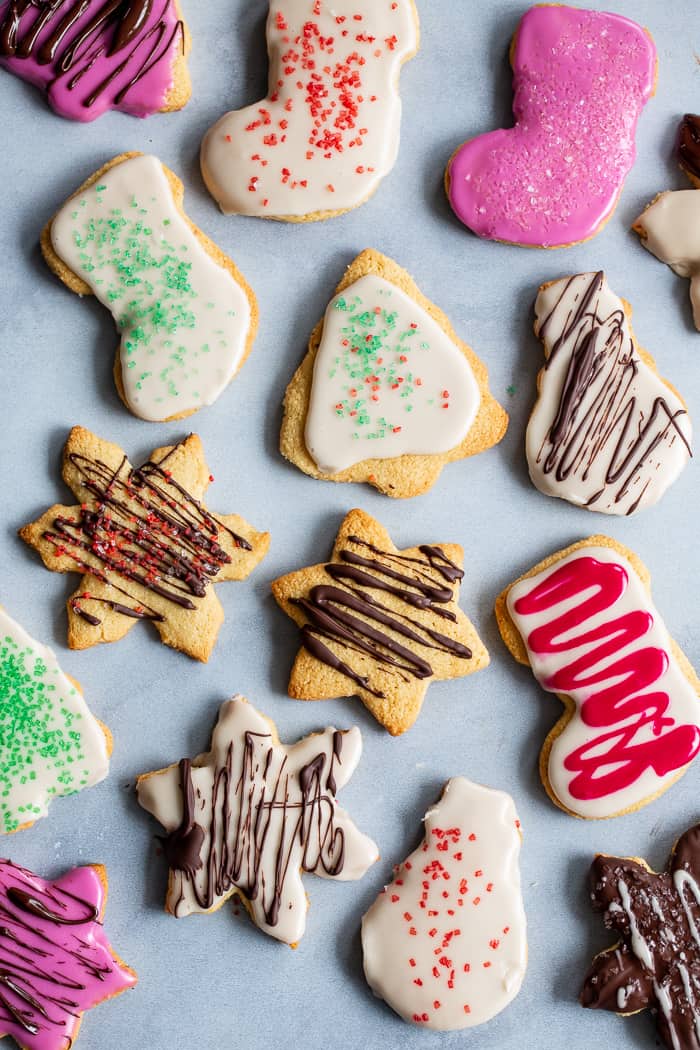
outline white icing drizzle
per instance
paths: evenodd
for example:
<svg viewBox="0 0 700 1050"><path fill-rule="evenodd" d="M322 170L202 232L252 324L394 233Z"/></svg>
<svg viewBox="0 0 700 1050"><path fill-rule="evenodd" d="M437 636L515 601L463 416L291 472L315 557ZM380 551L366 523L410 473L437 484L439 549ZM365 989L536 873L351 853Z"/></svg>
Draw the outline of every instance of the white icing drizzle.
<svg viewBox="0 0 700 1050"><path fill-rule="evenodd" d="M350 209L366 201L395 164L400 140L401 104L398 89L400 67L418 48L418 22L413 0L271 0L266 31L270 65L268 98L240 110L227 113L207 132L202 145L201 161L204 181L224 212L280 218L299 218Z"/></svg>
<svg viewBox="0 0 700 1050"><path fill-rule="evenodd" d="M289 746L274 742L271 723L239 695L223 705L212 738L211 751L192 760L190 774L194 798L193 817L202 833L197 859L203 863L192 873L171 869L166 909L178 917L215 910L236 892L245 897L253 921L264 932L285 943L296 944L305 932L307 901L302 881L302 871L340 880L358 880L379 857L375 843L358 830L336 800L335 793L349 781L359 761L363 744L357 728L338 735L332 727ZM181 826L185 812L180 770L177 765L139 778L137 789L139 804L156 818L171 837ZM312 776L309 783L320 792L305 795L302 780L306 767L316 762L320 771L318 781ZM239 877L230 878L237 857L241 860ZM276 918L271 909L277 889L279 906ZM205 907L208 888L211 892L211 903Z"/></svg>
<svg viewBox="0 0 700 1050"><path fill-rule="evenodd" d="M603 275L588 273L556 281L540 290L536 303L536 331L543 341L547 364L539 378L539 396L527 428L526 451L531 480L541 492L593 510L616 515L628 515L656 503L689 463L692 426L683 402L642 359L634 343L622 300L610 289Z"/></svg>
<svg viewBox="0 0 700 1050"><path fill-rule="evenodd" d="M51 801L57 797L69 795L102 781L109 772L109 758L105 734L77 688L62 671L52 650L33 638L0 607L0 714L3 742L0 748L0 832L8 832L46 816Z"/></svg>
<svg viewBox="0 0 700 1050"><path fill-rule="evenodd" d="M641 963L645 966L650 973L654 974L654 966L651 952L646 941L640 932L632 905L629 890L624 880L619 879L617 885L623 909L627 917L630 928L630 942L632 950Z"/></svg>
<svg viewBox="0 0 700 1050"><path fill-rule="evenodd" d="M661 193L636 221L635 228L641 231L642 243L653 255L666 264L679 276L690 279L690 294L695 326L700 330L700 194L696 189L676 191L668 191Z"/></svg>
<svg viewBox="0 0 700 1050"><path fill-rule="evenodd" d="M369 458L386 459L408 454L440 454L459 446L473 425L481 400L479 387L466 357L439 324L417 302L396 285L372 273L359 279L332 299L325 314L322 339L316 356L305 434L306 447L322 473L333 475Z"/></svg>
<svg viewBox="0 0 700 1050"><path fill-rule="evenodd" d="M614 670L615 665L651 648L662 650L668 662L665 672L653 682L630 693L630 697L666 693L669 698L662 732L670 733L675 726L700 726L700 710L695 690L674 657L668 632L643 583L629 560L614 548L591 546L577 549L536 575L525 578L511 588L507 600L507 608L525 645L533 673L544 690L559 692L550 683L554 676L577 661L588 660L582 679L597 675L594 688L584 682L568 692L575 706L573 716L552 744L547 770L550 787L566 809L584 818L599 819L616 815L657 795L679 775L678 767L659 773L649 764L628 786L593 799L575 796L570 789L576 773L566 765L571 755L588 746L587 758L600 754L602 758L596 775L604 775L615 769L615 763L605 764L604 757L628 729L631 733L630 748L660 739L653 720L638 725L642 712L635 710L620 715L611 696L608 722L586 723L581 712L593 693L600 696L620 682L620 672ZM557 652L535 652L528 641L537 629L556 621L583 604L598 588L592 579L589 587L541 612L524 614L515 610L519 600L532 592L555 572L581 559L589 559L623 568L626 578L624 590L612 605L592 615L576 617L576 622L567 633L562 631L555 639ZM639 610L650 614L649 627L640 637L624 640L598 661L590 664L592 653L616 635L613 628L595 641L584 643L576 641L584 634L594 636L603 627ZM605 668L612 668L607 678Z"/></svg>
<svg viewBox="0 0 700 1050"><path fill-rule="evenodd" d="M66 202L50 224L53 249L70 270L87 283L98 299L111 311L120 334L121 377L128 406L134 414L148 421L160 421L213 404L233 377L246 350L251 326L251 306L245 290L228 270L206 251L177 207L162 164L154 156L140 155L116 164L86 190Z"/></svg>
<svg viewBox="0 0 700 1050"><path fill-rule="evenodd" d="M700 888L692 875L688 872L684 870L679 869L674 872L673 877L674 886L682 904L691 934L699 949L700 947L700 933L694 916L690 908L685 892L686 888L690 889L698 906L700 907Z"/></svg>
<svg viewBox="0 0 700 1050"><path fill-rule="evenodd" d="M362 939L365 974L371 989L407 1021L439 1031L463 1029L484 1023L504 1009L519 992L527 966L526 921L521 894L519 869L520 835L516 811L511 797L458 777L449 781L439 803L425 815L425 842L395 869L394 881L384 889L362 920Z"/></svg>

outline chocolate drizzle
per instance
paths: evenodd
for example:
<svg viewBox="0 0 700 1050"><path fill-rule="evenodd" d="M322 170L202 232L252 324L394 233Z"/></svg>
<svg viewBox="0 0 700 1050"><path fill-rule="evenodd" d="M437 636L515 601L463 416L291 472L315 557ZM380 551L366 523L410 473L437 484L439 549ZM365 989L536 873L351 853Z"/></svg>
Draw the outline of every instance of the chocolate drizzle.
<svg viewBox="0 0 700 1050"><path fill-rule="evenodd" d="M168 18L173 0L163 0L162 9L155 21L150 21L154 0L9 0L0 14L0 58L33 60L40 66L50 66L54 81L64 78L68 91L75 91L85 76L100 60L105 61L118 55L123 57L82 101L82 106L88 110L129 71L131 75L114 96L114 104L119 105L152 68L169 55L179 36L184 50L184 28L181 19L170 27Z"/></svg>
<svg viewBox="0 0 700 1050"><path fill-rule="evenodd" d="M188 884L200 909L207 910L235 889L249 901L259 901L267 925L274 927L278 923L288 874L297 867L291 857L298 843L301 847L301 868L306 872L319 871L332 878L344 869L345 835L335 818L335 764L341 762L343 733L334 732L330 757L324 749L296 773L291 768L287 755L275 762L275 745L270 734L245 731L241 744L229 743L223 763L213 767L213 784L210 797L199 792L190 760L179 762L179 779L184 812L180 826L162 842L170 866ZM239 757L235 747L244 749Z"/></svg>
<svg viewBox="0 0 700 1050"><path fill-rule="evenodd" d="M680 128L678 148L678 152L680 163L685 172L694 180L700 180L700 116L692 114L686 114L683 119Z"/></svg>
<svg viewBox="0 0 700 1050"><path fill-rule="evenodd" d="M83 602L97 602L124 616L161 622L165 618L160 612L137 600L128 588L116 583L114 577L134 583L178 608L195 610L195 599L204 597L211 582L232 559L219 543L221 531L228 533L237 548L250 551L250 544L207 511L202 504L178 484L167 469L167 460L181 446L177 445L160 463L149 462L138 468L130 468L125 456L115 470L100 460L73 453L68 458L76 469L89 500L83 503L74 516L58 515L42 537L54 546L56 554L70 557L79 569L127 597L133 605L93 596L88 590L70 600L72 611L93 626L98 627L102 620L83 608Z"/></svg>
<svg viewBox="0 0 700 1050"><path fill-rule="evenodd" d="M597 957L585 979L580 999L583 1006L626 1014L635 1013L649 1006L656 1012L658 1034L669 1050L700 1050L700 887L697 880L700 870L700 828L699 824L687 832L679 841L666 873L656 874L635 860L601 856L596 858L590 873L591 899L595 910L603 913L605 925L621 938L620 945Z"/></svg>
<svg viewBox="0 0 700 1050"><path fill-rule="evenodd" d="M423 546L419 548L420 557L411 557L385 551L355 536L349 536L339 555L339 561L327 564L324 569L335 585L314 586L307 597L294 599L294 603L303 610L308 620L301 630L303 646L318 660L347 677L361 689L378 698L386 695L371 683L369 676L359 673L326 643L369 656L382 671L397 674L405 680L429 678L435 673L425 651L433 650L468 660L473 656L468 648L431 625L408 614L414 609L436 620L457 621L456 613L447 607L455 601L455 585L463 578L464 572L449 559L439 547ZM394 599L393 607L382 603L367 591L386 593Z"/></svg>
<svg viewBox="0 0 700 1050"><path fill-rule="evenodd" d="M604 318L599 313L600 294L603 288L604 274L599 272L593 275L552 346L546 365L548 370L566 344L572 344L571 355L554 420L535 460L545 475L553 475L560 484L573 476L585 483L600 459L604 465L604 486L587 499L586 507L604 510L596 505L609 500L614 504L630 499L627 515L634 513L644 498L656 468L653 457L659 446L682 442L692 456L691 446L680 422L688 413L682 409L674 411L662 395L655 398L650 409L640 403L633 389L641 365L631 338L625 331L625 315L622 307ZM573 284L579 278L573 277L566 283L554 307L540 325L539 334L544 339Z"/></svg>

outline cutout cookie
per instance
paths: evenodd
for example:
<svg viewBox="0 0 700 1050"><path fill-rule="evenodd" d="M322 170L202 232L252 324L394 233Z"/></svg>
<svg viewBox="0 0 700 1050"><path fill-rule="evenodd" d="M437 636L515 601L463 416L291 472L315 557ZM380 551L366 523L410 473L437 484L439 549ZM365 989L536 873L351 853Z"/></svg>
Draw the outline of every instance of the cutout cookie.
<svg viewBox="0 0 700 1050"><path fill-rule="evenodd" d="M393 881L384 889L362 920L362 937L365 977L376 995L386 1001L404 1020L435 1030L450 1031L481 1025L506 1008L519 992L527 966L526 922L520 885L519 858L521 838L519 822L512 799L507 794L477 785L459 776L448 781L440 801L425 815L425 836L421 845L396 869Z"/></svg>
<svg viewBox="0 0 700 1050"><path fill-rule="evenodd" d="M92 121L112 108L139 117L182 109L192 95L186 56L190 48L190 37L176 0L56 0L39 3L35 0L0 0L0 66L44 90L53 111L66 118L82 122Z"/></svg>
<svg viewBox="0 0 700 1050"><path fill-rule="evenodd" d="M154 450L148 462L134 469L121 449L80 427L72 428L63 455L63 479L76 496L78 507L53 506L34 523L19 530L22 538L40 554L47 568L56 572L82 573L81 584L68 601L68 644L73 650L122 639L139 620L151 621L165 644L204 662L208 661L225 615L213 588L216 582L245 579L268 552L269 534L257 532L238 515L215 515L201 501L212 479L200 439L194 434L178 444Z"/></svg>
<svg viewBox="0 0 700 1050"><path fill-rule="evenodd" d="M0 834L22 830L48 814L49 804L55 798L71 794L99 783L107 776L112 745L111 734L91 713L77 685L64 674L51 650L35 640L0 607Z"/></svg>
<svg viewBox="0 0 700 1050"><path fill-rule="evenodd" d="M670 385L658 375L653 357L638 347L630 323L631 307L612 292L602 272L575 275L541 286L535 305L535 333L543 342L546 364L538 378L538 399L527 427L526 450L530 476L537 490L585 508L609 514L630 515L656 503L684 469L691 456L692 426L684 403Z"/></svg>
<svg viewBox="0 0 700 1050"><path fill-rule="evenodd" d="M690 280L690 296L695 326L700 331L700 196L694 188L690 190L669 191L661 192L632 225L633 230L640 236L643 246L662 262L668 265L677 275ZM696 188L700 188L700 118L687 114L681 127L679 150L680 165Z"/></svg>
<svg viewBox="0 0 700 1050"><path fill-rule="evenodd" d="M479 237L531 247L563 247L592 238L610 218L636 156L635 135L637 122L645 105L654 92L657 66L656 50L649 34L637 24L618 15L555 4L534 5L521 19L511 47L515 127L479 135L458 148L447 166L446 187L451 206L460 220Z"/></svg>
<svg viewBox="0 0 700 1050"><path fill-rule="evenodd" d="M397 550L383 526L361 510L351 510L342 523L329 562L293 572L273 582L272 593L280 606L300 627L302 645L291 672L288 691L291 698L307 700L331 699L357 695L379 723L395 736L410 728L418 717L429 682L467 676L488 666L489 656L473 626L458 605L460 581L463 577L463 549L454 543Z"/></svg>
<svg viewBox="0 0 700 1050"><path fill-rule="evenodd" d="M595 911L602 913L605 926L619 936L619 944L596 957L586 977L580 998L583 1007L613 1011L627 1017L650 1007L656 1018L657 1035L667 1050L697 1050L700 1027L700 936L698 926L698 910L700 903L700 824L685 833L674 847L665 872L656 875L641 858L620 858L601 855L596 857L590 872L591 903Z"/></svg>
<svg viewBox="0 0 700 1050"><path fill-rule="evenodd" d="M367 482L388 496L406 498L426 492L437 480L446 464L481 452L501 441L507 428L509 417L488 391L488 371L469 346L460 340L445 315L422 294L409 275L389 258L367 249L349 266L321 322L313 329L307 354L286 390L280 445L282 454L312 478L344 482Z"/></svg>
<svg viewBox="0 0 700 1050"><path fill-rule="evenodd" d="M82 295L94 294L111 312L122 338L115 363L115 382L121 398L133 414L150 421L181 419L216 401L251 352L257 331L258 311L255 296L234 263L189 220L183 210L184 186L156 157L126 152L108 163L84 183L47 225L41 236L42 252L50 268L72 292Z"/></svg>
<svg viewBox="0 0 700 1050"><path fill-rule="evenodd" d="M266 99L240 110L227 113L207 132L202 145L201 163L204 180L223 212L298 222L323 220L343 213L364 203L394 166L399 148L401 108L398 86L402 64L416 54L419 44L418 14L412 0L271 0L266 32L269 57L269 93Z"/></svg>
<svg viewBox="0 0 700 1050"><path fill-rule="evenodd" d="M47 881L7 860L0 860L0 907L2 911L0 930L0 965L3 989L0 999L0 1037L10 1035L23 1050L64 1050L75 1045L84 1012L134 986L137 982L136 973L116 956L102 927L107 894L107 876L104 866L94 865L73 869L54 882Z"/></svg>
<svg viewBox="0 0 700 1050"><path fill-rule="evenodd" d="M650 597L650 575L636 555L606 536L593 536L551 556L507 588L496 601L496 616L503 640L518 663L529 664L542 688L557 695L567 709L546 739L540 758L540 774L551 801L573 816L598 820L632 812L661 795L683 774L700 749L700 681L684 654L671 638Z"/></svg>
<svg viewBox="0 0 700 1050"><path fill-rule="evenodd" d="M215 911L234 895L241 897L255 924L270 936L295 947L304 934L308 904L301 877L305 871L338 880L358 880L379 857L375 843L359 832L346 812L337 803L336 792L348 782L359 762L363 743L358 728L343 733L329 728L289 746L281 744L274 726L240 695L222 705L209 753L137 778L138 802L162 824L166 832L163 847L170 869L165 911L178 917Z"/></svg>

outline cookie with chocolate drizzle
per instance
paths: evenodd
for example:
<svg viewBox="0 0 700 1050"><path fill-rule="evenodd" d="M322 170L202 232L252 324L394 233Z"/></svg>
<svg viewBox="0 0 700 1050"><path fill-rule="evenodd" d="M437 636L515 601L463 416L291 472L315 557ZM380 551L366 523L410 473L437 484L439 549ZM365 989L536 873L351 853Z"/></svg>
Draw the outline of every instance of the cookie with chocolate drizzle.
<svg viewBox="0 0 700 1050"><path fill-rule="evenodd" d="M81 585L68 600L68 645L74 649L84 649L98 643L118 641L139 621L151 621L165 644L204 662L208 661L225 614L213 588L216 582L245 579L268 552L270 534L257 532L241 516L213 514L202 501L212 479L199 436L192 434L178 444L154 450L147 463L133 468L123 450L80 427L72 428L64 450L62 478L78 499L77 507L53 506L34 522L20 529L20 536L39 553L50 571L82 573Z"/></svg>
<svg viewBox="0 0 700 1050"><path fill-rule="evenodd" d="M402 551L395 547L383 526L362 510L351 510L341 525L330 561L294 572L275 581L271 590L280 607L301 627L301 646L292 670L288 690L291 698L308 700L329 699L357 695L381 725L393 735L404 733L417 719L429 682L466 676L488 665L489 656L473 625L458 606L460 583L464 576L462 548L455 544L423 545Z"/></svg>

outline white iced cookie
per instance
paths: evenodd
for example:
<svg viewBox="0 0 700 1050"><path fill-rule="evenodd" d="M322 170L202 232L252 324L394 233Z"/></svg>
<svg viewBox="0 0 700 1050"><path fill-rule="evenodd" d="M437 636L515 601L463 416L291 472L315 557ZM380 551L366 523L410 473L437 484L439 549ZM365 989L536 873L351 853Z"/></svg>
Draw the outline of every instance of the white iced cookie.
<svg viewBox="0 0 700 1050"><path fill-rule="evenodd" d="M322 339L316 356L305 433L306 447L322 474L337 474L366 459L388 459L407 454L441 454L459 446L471 428L481 404L480 389L467 359L436 320L397 285L371 273L359 279L330 302L325 315Z"/></svg>
<svg viewBox="0 0 700 1050"><path fill-rule="evenodd" d="M266 30L269 58L269 97L241 110L229 112L210 129L202 144L201 161L204 181L224 212L295 221L321 220L356 207L368 199L395 164L399 146L401 111L398 87L401 65L417 52L419 40L418 17L413 0L271 0Z"/></svg>
<svg viewBox="0 0 700 1050"><path fill-rule="evenodd" d="M628 321L625 303L611 290L602 272L575 275L543 286L537 296L535 332L543 342L546 364L538 379L538 399L529 422L526 439L527 459L532 483L545 494L567 500L572 504L609 514L629 515L656 503L678 477L691 457L692 426L685 405L672 388L658 375L648 354L638 349Z"/></svg>
<svg viewBox="0 0 700 1050"><path fill-rule="evenodd" d="M138 778L138 802L160 822L168 835L162 845L171 870L165 909L178 917L215 910L233 895L240 895L257 926L275 939L295 945L305 931L307 903L302 880L303 871L338 880L358 880L379 857L375 843L360 833L336 800L336 792L348 782L360 759L362 744L358 728L343 733L330 728L287 747L279 742L273 725L242 698L238 696L222 705L210 752Z"/></svg>
<svg viewBox="0 0 700 1050"><path fill-rule="evenodd" d="M700 330L700 195L695 189L676 191L661 192L634 223L633 228L640 236L643 245L657 258L671 267L678 276L690 279L690 294L695 326Z"/></svg>
<svg viewBox="0 0 700 1050"><path fill-rule="evenodd" d="M100 782L108 775L111 738L90 712L78 688L62 671L52 651L32 637L0 607L0 833L14 832L47 815L49 805L54 798L69 795Z"/></svg>
<svg viewBox="0 0 700 1050"><path fill-rule="evenodd" d="M49 263L67 285L82 294L83 283L111 312L120 335L118 382L129 410L144 420L159 421L185 416L213 403L228 385L252 346L258 319L255 297L230 259L192 226L181 211L182 185L154 156L135 154L118 158L70 199L53 218L49 228L50 244L43 246Z"/></svg>
<svg viewBox="0 0 700 1050"><path fill-rule="evenodd" d="M460 776L449 781L438 804L425 815L425 841L396 869L392 883L384 889L362 920L362 939L365 975L373 991L407 1021L441 1031L462 1029L482 1024L503 1010L518 995L527 966L526 920L520 887L519 856L521 840L520 827L513 801L507 794L477 785Z"/></svg>

